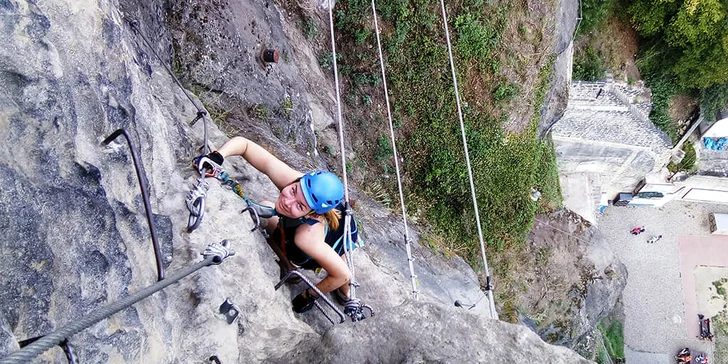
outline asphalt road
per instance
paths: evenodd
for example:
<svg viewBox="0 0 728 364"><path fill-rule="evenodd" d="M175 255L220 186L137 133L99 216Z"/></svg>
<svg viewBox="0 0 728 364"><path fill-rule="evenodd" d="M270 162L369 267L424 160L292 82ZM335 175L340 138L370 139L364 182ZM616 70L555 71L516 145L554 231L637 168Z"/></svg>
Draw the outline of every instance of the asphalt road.
<svg viewBox="0 0 728 364"><path fill-rule="evenodd" d="M728 212L728 205L714 205L673 201L660 208L648 207L608 207L597 219L597 232L594 238L606 241L616 255L626 266L629 274L623 297L625 320L624 330L625 342L625 354L628 364L661 364L674 363L673 357L680 348L687 347L706 352L712 357L712 348L709 342L697 340L688 328L697 325L697 318L693 317L694 307L687 307L689 318L686 314L686 297L695 297L694 285L683 287L685 283L681 275L681 261L699 262L702 254L711 254L700 249L685 249L685 244L700 241L702 236L715 241L716 237L710 237L708 222L708 212ZM728 266L728 259L711 259L710 266ZM631 235L630 230L637 226L645 226L646 231L638 236ZM646 240L655 235L663 235L662 239L653 244L648 244ZM725 242L728 250L728 237L724 237ZM682 241L683 249L679 249Z"/></svg>

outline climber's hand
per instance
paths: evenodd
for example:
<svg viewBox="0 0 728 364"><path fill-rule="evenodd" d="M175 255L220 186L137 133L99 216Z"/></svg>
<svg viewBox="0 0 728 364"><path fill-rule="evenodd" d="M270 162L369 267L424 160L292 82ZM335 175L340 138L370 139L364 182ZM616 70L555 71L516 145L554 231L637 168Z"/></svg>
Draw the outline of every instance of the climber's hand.
<svg viewBox="0 0 728 364"><path fill-rule="evenodd" d="M293 307L293 311L297 313L303 313L309 311L313 306L315 301L319 298L316 293L309 289L307 289L297 296L292 300Z"/></svg>
<svg viewBox="0 0 728 364"><path fill-rule="evenodd" d="M220 169L224 161L224 157L216 151L215 151L206 155L202 155L197 157L193 160L193 164L198 171L202 171L203 169L209 171L214 171Z"/></svg>

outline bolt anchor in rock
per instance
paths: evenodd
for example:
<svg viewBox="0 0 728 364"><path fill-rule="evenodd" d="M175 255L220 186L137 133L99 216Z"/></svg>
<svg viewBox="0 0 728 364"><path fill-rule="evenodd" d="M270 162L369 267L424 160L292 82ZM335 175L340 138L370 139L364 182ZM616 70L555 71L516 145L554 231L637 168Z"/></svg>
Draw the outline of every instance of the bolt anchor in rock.
<svg viewBox="0 0 728 364"><path fill-rule="evenodd" d="M265 64L272 63L277 63L279 58L279 54L278 50L272 49L265 49L262 53L262 60Z"/></svg>

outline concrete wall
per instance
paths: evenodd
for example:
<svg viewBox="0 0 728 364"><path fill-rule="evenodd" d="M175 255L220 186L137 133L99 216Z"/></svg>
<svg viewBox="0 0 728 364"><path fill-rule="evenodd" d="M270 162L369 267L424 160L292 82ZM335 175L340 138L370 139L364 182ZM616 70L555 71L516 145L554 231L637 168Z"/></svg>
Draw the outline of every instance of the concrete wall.
<svg viewBox="0 0 728 364"><path fill-rule="evenodd" d="M639 192L660 192L664 194L664 198L656 199L654 198L650 199L634 198L629 205L646 205L659 207L672 200L687 200L701 202L728 203L728 178L708 176L696 175L688 178L680 182L670 183L647 183Z"/></svg>
<svg viewBox="0 0 728 364"><path fill-rule="evenodd" d="M559 170L566 174L583 173L596 173L601 174L602 190L610 194L622 191L630 191L649 173L663 166L657 162L662 160L661 156L657 155L649 148L612 143L592 141L574 138L568 138L553 136L554 144Z"/></svg>

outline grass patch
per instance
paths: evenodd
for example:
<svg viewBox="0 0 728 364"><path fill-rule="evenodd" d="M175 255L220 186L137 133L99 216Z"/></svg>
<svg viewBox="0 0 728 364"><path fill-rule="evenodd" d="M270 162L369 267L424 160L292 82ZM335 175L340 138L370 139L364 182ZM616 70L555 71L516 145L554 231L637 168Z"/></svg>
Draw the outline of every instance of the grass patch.
<svg viewBox="0 0 728 364"><path fill-rule="evenodd" d="M716 289L716 293L721 296L726 297L726 290L723 284L726 283L726 279L722 279L717 281L712 282L712 284Z"/></svg>
<svg viewBox="0 0 728 364"><path fill-rule="evenodd" d="M320 34L316 20L308 16L304 16L299 22L299 27L301 28L302 32L307 39L312 40L318 37Z"/></svg>
<svg viewBox="0 0 728 364"><path fill-rule="evenodd" d="M281 103L281 111L284 116L288 119L290 120L291 117L293 113L295 106L290 96L286 95L282 102Z"/></svg>
<svg viewBox="0 0 728 364"><path fill-rule="evenodd" d="M675 173L682 171L690 171L694 166L696 162L696 151L694 146L691 142L687 141L682 145L682 149L685 153L685 155L681 162L677 164L670 162L667 167L670 172Z"/></svg>
<svg viewBox="0 0 728 364"><path fill-rule="evenodd" d="M598 328L603 338L604 346L606 349L608 355L613 359L612 362L616 359L624 359L624 330L622 322L614 320L610 322L602 321L598 324Z"/></svg>
<svg viewBox="0 0 728 364"><path fill-rule="evenodd" d="M713 341L714 345L713 356L711 359L711 363L716 364L728 364L728 314L725 310L720 313L711 319L711 328L713 331L714 336Z"/></svg>
<svg viewBox="0 0 728 364"><path fill-rule="evenodd" d="M610 14L612 14L616 0L582 0L581 5L581 15L582 19L579 24L576 33L576 38L589 33L601 27Z"/></svg>
<svg viewBox="0 0 728 364"><path fill-rule="evenodd" d="M489 247L489 259L498 262L497 274L509 274L502 266L515 266L518 254L509 254L522 250L526 235L531 229L535 213L560 207L561 199L554 153L550 143L537 141L539 113L551 76L553 57L532 58L536 65L526 62L508 62L509 51L519 49L513 44L502 44L513 20L518 23L530 15L516 3L503 1L461 0L447 5L456 71L463 105L465 130L484 238ZM407 209L413 219L428 225L432 242L443 251L458 252L477 270L483 269L469 181L455 101L455 94L439 4L422 0L382 0L376 4L381 20L383 50L386 57L388 88L393 101L393 119L397 126L399 153L402 157ZM362 42L363 37L372 44L370 2L354 0L337 5L335 25L339 32L342 56L340 66L347 83L344 91L350 106L347 117L357 120L366 150L359 151L359 157L372 161L365 185L375 184L394 196L397 192L395 180L376 177L391 170L391 148L385 123L376 122L371 105L383 104L382 93L374 86L379 83L376 48ZM517 102L520 115L525 115L523 132L512 132L503 128L510 112L506 107ZM540 34L522 38L515 27L512 34L527 44L528 49L548 50L552 42ZM515 307L515 298L521 288L502 289L502 305ZM543 193L538 203L529 198L533 186ZM498 286L522 286L504 278ZM538 76L529 70L538 66ZM381 189L372 192L381 198ZM378 119L387 120L385 113Z"/></svg>
<svg viewBox="0 0 728 364"><path fill-rule="evenodd" d="M583 50L578 50L574 56L573 71L573 80L590 81L597 81L604 78L605 70L601 57L592 47L587 47Z"/></svg>
<svg viewBox="0 0 728 364"><path fill-rule="evenodd" d="M728 105L728 83L720 85L715 85L701 90L701 107L706 121L710 124L714 123L716 120L716 112Z"/></svg>
<svg viewBox="0 0 728 364"><path fill-rule="evenodd" d="M270 115L270 112L266 106L262 104L256 104L258 103L251 105L248 109L248 111L249 115L255 118L262 120L267 120Z"/></svg>

